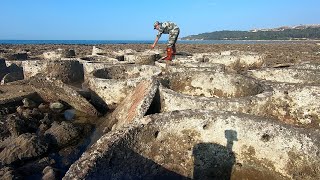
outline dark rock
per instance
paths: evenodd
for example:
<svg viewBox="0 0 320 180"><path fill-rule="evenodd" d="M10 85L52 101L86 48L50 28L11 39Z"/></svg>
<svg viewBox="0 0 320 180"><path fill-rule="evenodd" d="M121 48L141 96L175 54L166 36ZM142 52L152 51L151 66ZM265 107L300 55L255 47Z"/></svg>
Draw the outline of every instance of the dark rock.
<svg viewBox="0 0 320 180"><path fill-rule="evenodd" d="M22 68L20 64L20 66L14 63L13 63L9 66L8 67L8 72L11 73L20 73L22 76L23 78L23 66Z"/></svg>
<svg viewBox="0 0 320 180"><path fill-rule="evenodd" d="M31 114L32 117L38 119L42 119L44 116L41 111L37 108L33 108Z"/></svg>
<svg viewBox="0 0 320 180"><path fill-rule="evenodd" d="M5 60L0 58L0 79L1 81L3 77L9 72L7 67L6 64Z"/></svg>
<svg viewBox="0 0 320 180"><path fill-rule="evenodd" d="M40 124L39 128L38 129L38 133L37 131L38 135L42 136L43 134L44 136L45 131L46 131L51 127L49 125L45 124Z"/></svg>
<svg viewBox="0 0 320 180"><path fill-rule="evenodd" d="M12 136L18 136L24 133L31 132L29 133L33 133L37 131L39 124L40 126L40 121L37 119L33 117L32 110L28 109L19 110L19 109L23 109L18 107L19 112L22 111L20 116L19 116L15 114L10 115L7 117L7 121L6 125ZM38 116L41 117L43 116Z"/></svg>
<svg viewBox="0 0 320 180"><path fill-rule="evenodd" d="M25 79L24 78L23 74L19 72L12 72L14 73L9 73L4 76L1 81L1 85L7 84L7 83L16 81L21 80Z"/></svg>
<svg viewBox="0 0 320 180"><path fill-rule="evenodd" d="M75 90L70 86L58 80L52 81L54 80L49 80L45 77L42 76L44 75L39 75L34 77L30 80L30 84L34 90L38 93L43 100L47 102L56 102L60 100L61 101L65 102L72 107L77 110L85 113L92 116L99 116L100 114L95 108L92 104L91 104L84 98Z"/></svg>
<svg viewBox="0 0 320 180"><path fill-rule="evenodd" d="M3 117L0 116L0 124L1 122L0 129L0 144L1 144L1 140L2 141L6 138L10 136L11 134L7 126L7 118ZM1 145L0 146L0 152L1 150Z"/></svg>
<svg viewBox="0 0 320 180"><path fill-rule="evenodd" d="M0 156L1 164L3 165L15 163L23 161L32 159L40 156L47 152L48 148L48 144L41 138L40 138L34 134L26 133L27 134L23 134L16 138L11 142L1 151Z"/></svg>
<svg viewBox="0 0 320 180"><path fill-rule="evenodd" d="M0 170L0 179L3 180L13 180L22 179L22 177L15 171L11 168L9 167L5 167L1 169Z"/></svg>
<svg viewBox="0 0 320 180"><path fill-rule="evenodd" d="M53 122L51 128L49 129L45 132L45 136L49 139L52 144L59 147L63 147L74 142L74 141L78 140L81 133L82 128L79 127L72 124L73 123L62 121L64 122L58 123L60 122Z"/></svg>
<svg viewBox="0 0 320 180"><path fill-rule="evenodd" d="M50 111L49 104L41 103L38 107L38 108L41 112L46 113Z"/></svg>
<svg viewBox="0 0 320 180"><path fill-rule="evenodd" d="M58 154L58 156L61 160L60 165L63 169L68 169L71 165L72 164L78 159L81 154L81 151L79 147L75 146L70 146L60 150Z"/></svg>
<svg viewBox="0 0 320 180"><path fill-rule="evenodd" d="M14 107L0 107L0 117L6 115L11 114L9 113L14 113L15 111Z"/></svg>
<svg viewBox="0 0 320 180"><path fill-rule="evenodd" d="M20 173L21 175L26 176L32 176L34 174L42 174L43 169L48 166L53 165L55 164L55 160L52 159L48 157L45 157L39 160L28 163L17 169Z"/></svg>
<svg viewBox="0 0 320 180"><path fill-rule="evenodd" d="M24 108L23 106L19 106L16 108L16 112L20 115L22 115L23 111L27 108Z"/></svg>
<svg viewBox="0 0 320 180"><path fill-rule="evenodd" d="M63 57L66 58L72 58L76 56L75 50L73 49L68 49L70 50L66 50L64 53Z"/></svg>
<svg viewBox="0 0 320 180"><path fill-rule="evenodd" d="M26 118L25 123L28 125L26 126L27 132L33 133L36 133L38 129L38 127L39 127L41 123L40 120L32 117L32 118L27 119Z"/></svg>
<svg viewBox="0 0 320 180"><path fill-rule="evenodd" d="M50 126L53 122L54 121L53 118L50 117L50 114L46 113L44 114L44 118L39 121L43 124L49 125Z"/></svg>
<svg viewBox="0 0 320 180"><path fill-rule="evenodd" d="M3 49L0 49L0 53L7 53L7 50Z"/></svg>
<svg viewBox="0 0 320 180"><path fill-rule="evenodd" d="M118 56L114 57L119 61L124 61L124 55L120 55Z"/></svg>
<svg viewBox="0 0 320 180"><path fill-rule="evenodd" d="M32 118L32 110L28 109L24 109L26 110L23 110L21 115L24 119L28 119Z"/></svg>
<svg viewBox="0 0 320 180"><path fill-rule="evenodd" d="M58 179L59 175L58 177L59 174L57 169L50 167L52 166L48 166L44 168L42 174L43 172L43 176L42 179L45 180L53 180Z"/></svg>
<svg viewBox="0 0 320 180"><path fill-rule="evenodd" d="M25 98L22 100L24 107L29 108L35 108L37 106L35 102L27 98Z"/></svg>
<svg viewBox="0 0 320 180"><path fill-rule="evenodd" d="M14 60L27 60L28 58L28 54L25 52L18 52L20 53L16 53L7 55L7 59Z"/></svg>
<svg viewBox="0 0 320 180"><path fill-rule="evenodd" d="M0 131L0 142L9 136L10 136L11 133L10 132L7 127L6 118L2 117L0 117L0 124L1 122ZM0 152L1 150L1 145L0 147Z"/></svg>
<svg viewBox="0 0 320 180"><path fill-rule="evenodd" d="M25 125L26 127L25 121L23 120L19 117L13 114L14 115L9 115L7 118L7 127L12 136L18 136L26 132L25 129Z"/></svg>

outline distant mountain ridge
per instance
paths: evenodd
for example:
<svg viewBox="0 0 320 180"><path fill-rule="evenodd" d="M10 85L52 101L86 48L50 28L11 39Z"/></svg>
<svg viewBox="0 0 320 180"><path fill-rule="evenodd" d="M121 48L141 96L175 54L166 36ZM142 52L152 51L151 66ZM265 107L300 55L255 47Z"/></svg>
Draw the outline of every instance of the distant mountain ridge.
<svg viewBox="0 0 320 180"><path fill-rule="evenodd" d="M310 25L287 26L275 28L267 29L255 29L247 31L231 31L227 30L203 33L196 35L192 35L181 38L183 40L315 40L320 40L320 24L314 24Z"/></svg>
<svg viewBox="0 0 320 180"><path fill-rule="evenodd" d="M249 31L251 32L266 31L282 31L290 29L296 29L301 30L309 28L320 28L320 24L312 24L310 25L306 25L290 26L284 26L276 28L266 29L255 29Z"/></svg>

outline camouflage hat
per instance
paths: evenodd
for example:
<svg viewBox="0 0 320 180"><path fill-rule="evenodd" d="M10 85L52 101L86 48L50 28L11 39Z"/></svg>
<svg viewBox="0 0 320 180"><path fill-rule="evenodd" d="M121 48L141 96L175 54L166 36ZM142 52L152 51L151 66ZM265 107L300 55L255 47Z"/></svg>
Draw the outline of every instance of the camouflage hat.
<svg viewBox="0 0 320 180"><path fill-rule="evenodd" d="M154 25L154 29L156 29L156 26L160 24L159 21L155 21Z"/></svg>

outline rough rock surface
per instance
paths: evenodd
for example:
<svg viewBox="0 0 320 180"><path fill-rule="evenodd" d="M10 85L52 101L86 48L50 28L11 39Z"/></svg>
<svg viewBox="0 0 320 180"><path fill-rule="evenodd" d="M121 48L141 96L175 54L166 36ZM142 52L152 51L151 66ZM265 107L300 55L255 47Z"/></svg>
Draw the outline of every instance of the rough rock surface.
<svg viewBox="0 0 320 180"><path fill-rule="evenodd" d="M29 160L36 157L40 156L48 151L48 144L41 138L40 138L34 134L26 133L27 134L23 134L16 138L5 147L0 153L0 157L1 163L2 165L14 163L21 161Z"/></svg>
<svg viewBox="0 0 320 180"><path fill-rule="evenodd" d="M56 122L52 123L52 124L51 128L47 130L44 134L50 141L50 142L56 146L61 147L63 147L73 142L78 139L81 134L81 128L74 125L72 123L63 121L63 122L60 123Z"/></svg>
<svg viewBox="0 0 320 180"><path fill-rule="evenodd" d="M18 52L16 53L11 53L13 54L9 53L8 53L6 57L8 58L6 59L13 60L26 60L28 59L28 55L27 52Z"/></svg>
<svg viewBox="0 0 320 180"><path fill-rule="evenodd" d="M264 68L266 69L253 70L249 71L248 74L249 75L257 79L270 81L275 82L287 83L304 84L320 84L320 81L318 77L320 76L320 72L315 70L304 69L295 69L291 68L286 69L284 68L280 69L274 68Z"/></svg>
<svg viewBox="0 0 320 180"><path fill-rule="evenodd" d="M90 112L90 107L81 105L89 102L110 117L113 109L118 108L112 116L120 118L114 126L114 130L105 135L85 153L71 169L77 169L77 177L113 179L171 179L319 179L319 136L319 68L319 47L315 42L293 41L289 43L255 44L236 45L232 44L221 45L177 44L178 53L172 62L159 61L147 68L137 65L126 65L132 63L141 64L154 62L153 55L157 59L166 54L162 51L154 51L146 50L150 44L99 45L101 51L91 56L92 46L80 45L0 45L0 57L8 57L0 63L0 77L8 73L23 72L25 80L12 82L0 87L0 149L4 150L22 133L37 133L40 137L53 126L58 131L65 131L67 128L58 128L64 120L63 113L69 115L67 109L78 105L75 117L70 113L69 123L85 123L100 124L99 119L92 117L88 118L82 113ZM81 124L84 129L77 138L72 139L61 148L52 148L49 153L39 157L14 162L9 166L13 169L3 169L10 175L21 175L27 179L35 176L39 178L44 174L53 175L56 169L60 179L72 163L77 160L88 143L95 143L95 136L102 137L99 133L86 137L91 131ZM119 103L124 99L136 88L138 83L152 76L161 80L166 86L161 86L149 106L133 105L142 100L143 91L138 91L127 104ZM42 97L27 96L38 104L45 103L39 109L21 103L30 77L40 73L50 76L37 86L33 86ZM28 60L12 60L11 55L23 51L27 52ZM64 108L54 111L49 108L48 104L58 101L63 104ZM59 56L49 60L43 58L43 52L53 51ZM66 88L55 84L54 79L59 79L71 85ZM190 111L180 111L187 109L223 110L229 112L218 112L194 110ZM83 90L78 91L83 80L86 84L82 85ZM145 118L141 117L155 113L160 113ZM54 158L56 162L51 165L50 158ZM12 112L19 118L11 118ZM167 45L159 44L162 50ZM50 102L43 102L50 100L45 96L51 96ZM68 87L75 89L69 92ZM182 76L174 76L175 72ZM83 98L78 99L79 93Z"/></svg>
<svg viewBox="0 0 320 180"><path fill-rule="evenodd" d="M159 85L158 81L152 79L150 80L144 80L140 82L134 90L130 93L128 95L117 107L113 112L111 116L110 120L108 120L108 123L115 124L112 129L117 129L136 120L139 121L145 114L149 108L155 95Z"/></svg>
<svg viewBox="0 0 320 180"><path fill-rule="evenodd" d="M83 82L84 78L84 74L82 64L78 63L80 62L76 60L63 60L59 61L48 61L44 70L43 73L44 74L50 78L60 80L65 83L77 83Z"/></svg>
<svg viewBox="0 0 320 180"><path fill-rule="evenodd" d="M14 73L9 73L4 76L1 81L1 85L7 84L7 83L16 81L21 80L25 79L24 78L22 73L20 72L12 72Z"/></svg>
<svg viewBox="0 0 320 180"><path fill-rule="evenodd" d="M42 179L45 180L53 180L58 178L58 175L55 169L50 166L46 166L48 167L45 167L43 171L43 175Z"/></svg>
<svg viewBox="0 0 320 180"><path fill-rule="evenodd" d="M26 122L19 117L14 115L9 115L7 118L7 127L10 132L12 136L18 136L26 132Z"/></svg>
<svg viewBox="0 0 320 180"><path fill-rule="evenodd" d="M35 92L31 86L23 85L1 85L0 88L0 105L11 104L16 102L20 102L25 98L30 98L37 97L36 90Z"/></svg>
<svg viewBox="0 0 320 180"><path fill-rule="evenodd" d="M42 77L38 76L40 77L34 77L30 82L30 83L33 88L43 99L44 100L48 102L55 102L61 100L67 103L79 111L87 113L88 115L97 116L100 114L92 105L75 90L66 84L58 80L53 81L46 78L42 76Z"/></svg>
<svg viewBox="0 0 320 180"><path fill-rule="evenodd" d="M91 179L104 177L112 179L125 178L131 179L140 178L162 178L177 177L182 179L187 178L212 179L213 177L218 178L236 179L240 177L263 179L316 179L320 178L319 169L319 143L320 137L318 131L312 132L286 125L278 121L241 114L225 112L186 110L188 111L177 111L149 116L136 123L122 128L117 131L106 134L95 143L76 163L71 166L64 179L82 178Z"/></svg>
<svg viewBox="0 0 320 180"><path fill-rule="evenodd" d="M6 67L5 59L0 58L0 80L2 80L2 79L8 72L7 65Z"/></svg>
<svg viewBox="0 0 320 180"><path fill-rule="evenodd" d="M22 177L11 168L9 167L4 167L0 169L0 179L7 180L18 179L22 179Z"/></svg>
<svg viewBox="0 0 320 180"><path fill-rule="evenodd" d="M58 60L62 58L63 56L63 50L61 49L56 49L58 50L45 52L43 54L44 59L51 60Z"/></svg>
<svg viewBox="0 0 320 180"><path fill-rule="evenodd" d="M138 83L144 79L148 79L155 76L159 75L161 72L160 68L152 66L146 65L117 65L110 68L99 69L92 72L91 76L87 78L88 80L89 88L97 94L107 105L109 109L115 109L118 104L136 87Z"/></svg>

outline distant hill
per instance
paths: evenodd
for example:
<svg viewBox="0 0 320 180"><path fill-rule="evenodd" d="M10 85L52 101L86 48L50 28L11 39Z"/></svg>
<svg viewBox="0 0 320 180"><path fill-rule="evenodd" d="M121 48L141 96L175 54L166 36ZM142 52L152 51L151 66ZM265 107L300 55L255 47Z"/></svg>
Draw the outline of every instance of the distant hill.
<svg viewBox="0 0 320 180"><path fill-rule="evenodd" d="M183 40L306 40L315 39L320 40L320 25L300 25L298 26L289 27L285 26L271 29L256 29L248 31L230 31L226 30L204 33L196 35L192 35L181 38Z"/></svg>

